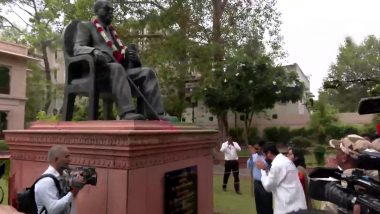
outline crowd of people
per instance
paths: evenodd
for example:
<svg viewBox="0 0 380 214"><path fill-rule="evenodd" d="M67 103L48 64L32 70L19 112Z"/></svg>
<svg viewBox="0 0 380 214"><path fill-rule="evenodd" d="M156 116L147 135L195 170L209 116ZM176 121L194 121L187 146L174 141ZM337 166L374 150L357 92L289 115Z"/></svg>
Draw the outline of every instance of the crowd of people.
<svg viewBox="0 0 380 214"><path fill-rule="evenodd" d="M322 201L320 207L313 207L312 201L309 195L309 180L304 151L300 149L292 147L285 149L280 148L275 144L263 140L256 144L247 146L251 154L247 162L247 167L250 171L253 185L253 195L256 206L256 213L261 214L273 213L277 214L288 213L309 213L308 211L319 209L327 213L338 213L338 206L330 202ZM358 168L358 156L365 151L380 152L380 138L372 141L368 138L353 134L338 140L333 139L329 141L329 147L335 150L335 156L326 158L326 167L341 169L343 174L348 175L352 173L353 169ZM237 193L241 194L239 187L239 177L238 156L237 151L241 150L239 144L228 137L228 140L222 146L220 151L225 154L225 169L223 183L223 190L226 191L226 187L229 175L232 171L235 178L235 189ZM365 174L379 182L379 172L376 170L366 170ZM360 205L353 205L353 213L360 213Z"/></svg>

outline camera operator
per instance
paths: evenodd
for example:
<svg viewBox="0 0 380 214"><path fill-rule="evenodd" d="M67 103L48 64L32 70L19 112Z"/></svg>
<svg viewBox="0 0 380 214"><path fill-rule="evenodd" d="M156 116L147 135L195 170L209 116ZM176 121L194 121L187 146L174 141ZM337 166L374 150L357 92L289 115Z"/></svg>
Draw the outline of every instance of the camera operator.
<svg viewBox="0 0 380 214"><path fill-rule="evenodd" d="M333 139L329 141L330 146L336 150L336 159L337 167L341 169L344 175L350 176L354 169L358 167L358 157L363 151L372 147L370 142L361 136L352 134L353 135L348 135L342 139L338 140ZM321 205L321 209L334 213L338 213L338 206L330 202L323 201ZM368 170L364 172L368 176L374 179L378 179L378 175L377 171L373 170ZM355 214L361 208L357 205L355 205L354 208Z"/></svg>
<svg viewBox="0 0 380 214"><path fill-rule="evenodd" d="M223 191L226 191L228 180L232 170L232 172L234 177L234 187L237 194L239 195L243 194L240 192L239 173L239 167L238 156L237 151L241 151L241 149L238 143L233 141L233 140L232 136L227 136L227 141L222 144L220 151L224 153L225 159L225 167L223 179Z"/></svg>
<svg viewBox="0 0 380 214"><path fill-rule="evenodd" d="M44 213L54 214L58 213L71 214L76 214L74 199L78 193L81 188L85 185L85 181L83 177L78 173L72 177L71 183L70 187L63 185L67 183L63 181L64 170L67 169L70 162L70 153L67 147L57 145L50 148L48 154L49 168L42 174L51 174L55 176L60 182L61 189L66 190L68 189L70 191L65 191L60 195L53 178L47 177L41 179L36 183L35 188L35 199L39 214Z"/></svg>

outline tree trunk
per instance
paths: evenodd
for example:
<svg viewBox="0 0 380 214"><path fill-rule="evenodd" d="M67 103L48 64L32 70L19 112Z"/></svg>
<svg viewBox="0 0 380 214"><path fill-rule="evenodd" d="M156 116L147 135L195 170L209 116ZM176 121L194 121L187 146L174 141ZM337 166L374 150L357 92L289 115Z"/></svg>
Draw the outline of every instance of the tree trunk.
<svg viewBox="0 0 380 214"><path fill-rule="evenodd" d="M248 140L249 132L248 117L248 115L246 112L244 115L245 119L244 117L244 133L243 131L244 135L243 133L244 137L244 141L247 146L249 144Z"/></svg>
<svg viewBox="0 0 380 214"><path fill-rule="evenodd" d="M222 64L224 59L224 51L222 37L221 26L221 22L222 14L224 10L224 8L227 2L227 0L212 0L213 8L213 22L212 43L215 48L213 55L214 55L214 62L216 63L216 67L218 68L222 68ZM220 141L224 141L228 132L228 122L227 115L228 111L224 111L217 115L218 121L219 135Z"/></svg>
<svg viewBox="0 0 380 214"><path fill-rule="evenodd" d="M250 135L250 130L251 126L254 113L252 112L247 112L245 113L244 124L244 140L246 145L248 146L249 142L248 136L249 137Z"/></svg>
<svg viewBox="0 0 380 214"><path fill-rule="evenodd" d="M47 112L50 106L52 97L52 90L51 83L52 85L51 76L50 65L48 59L47 53L47 49L48 47L46 42L44 40L41 45L42 52L44 64L44 69L46 81L46 99L44 107L44 111Z"/></svg>
<svg viewBox="0 0 380 214"><path fill-rule="evenodd" d="M216 63L220 63L223 61L224 57L224 52L223 43L222 39L221 22L222 15L226 4L227 4L227 0L213 0L213 28L212 37L213 45L215 46L214 59Z"/></svg>
<svg viewBox="0 0 380 214"><path fill-rule="evenodd" d="M217 115L218 122L219 134L219 140L220 142L224 142L228 133L228 124L227 111L226 111Z"/></svg>

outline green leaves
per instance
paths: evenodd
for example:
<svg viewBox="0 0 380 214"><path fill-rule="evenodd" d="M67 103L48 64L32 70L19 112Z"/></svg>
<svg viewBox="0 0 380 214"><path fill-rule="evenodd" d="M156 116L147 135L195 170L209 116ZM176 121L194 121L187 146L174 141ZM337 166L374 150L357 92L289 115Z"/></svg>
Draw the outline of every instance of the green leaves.
<svg viewBox="0 0 380 214"><path fill-rule="evenodd" d="M262 55L254 59L250 58L232 58L224 71L218 71L213 83L204 91L206 104L210 107L215 108L229 109L243 113L257 113L273 107L276 102L294 102L302 98L304 87L294 72L286 71L281 66L274 66L272 61L268 56Z"/></svg>
<svg viewBox="0 0 380 214"><path fill-rule="evenodd" d="M340 47L336 62L331 65L328 75L324 80L325 92L329 103L336 107L341 112L351 112L355 111L360 98L379 94L378 85L380 74L380 40L374 36L369 36L360 44L354 43L350 37L346 38L344 44Z"/></svg>

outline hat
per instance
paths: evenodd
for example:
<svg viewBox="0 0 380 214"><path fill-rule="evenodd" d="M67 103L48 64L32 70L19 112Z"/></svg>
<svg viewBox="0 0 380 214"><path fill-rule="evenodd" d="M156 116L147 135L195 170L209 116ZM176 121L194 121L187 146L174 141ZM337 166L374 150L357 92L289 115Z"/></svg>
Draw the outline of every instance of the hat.
<svg viewBox="0 0 380 214"><path fill-rule="evenodd" d="M345 154L349 155L353 158L357 159L361 152L362 152L367 149L371 148L371 143L367 140L360 136L355 134L351 134L339 140L337 140L333 139L329 141L329 143L332 148L339 149L345 153Z"/></svg>
<svg viewBox="0 0 380 214"><path fill-rule="evenodd" d="M372 141L372 143L370 145L370 149L377 150L375 151L380 152L380 138L375 139L377 140Z"/></svg>

